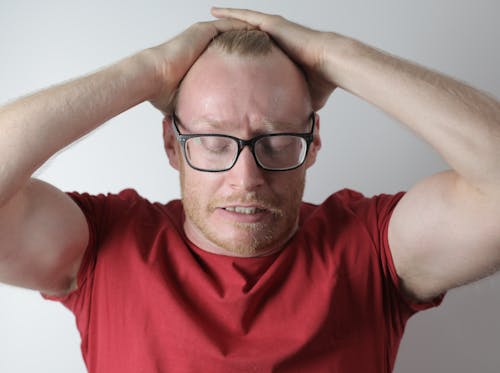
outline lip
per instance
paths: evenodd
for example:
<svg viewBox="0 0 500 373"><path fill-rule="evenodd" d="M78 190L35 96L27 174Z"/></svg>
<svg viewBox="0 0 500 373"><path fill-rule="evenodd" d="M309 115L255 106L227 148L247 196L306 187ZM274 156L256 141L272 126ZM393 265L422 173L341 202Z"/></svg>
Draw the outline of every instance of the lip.
<svg viewBox="0 0 500 373"><path fill-rule="evenodd" d="M256 204L249 204L240 203L236 204L231 204L218 207L223 209L226 208L234 208L238 207L249 208L254 208L262 210L268 210L268 208L264 206Z"/></svg>
<svg viewBox="0 0 500 373"><path fill-rule="evenodd" d="M215 212L220 218L233 222L240 223L255 223L262 222L270 217L271 211L263 206L250 204L234 204L217 208ZM235 207L254 208L259 210L258 212L251 214L240 213L235 211L229 211L225 208L237 208Z"/></svg>

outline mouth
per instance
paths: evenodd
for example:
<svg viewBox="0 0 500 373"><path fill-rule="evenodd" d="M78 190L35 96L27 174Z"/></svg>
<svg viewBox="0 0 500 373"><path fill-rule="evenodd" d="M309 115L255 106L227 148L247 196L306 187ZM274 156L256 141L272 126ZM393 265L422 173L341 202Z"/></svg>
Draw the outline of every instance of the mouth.
<svg viewBox="0 0 500 373"><path fill-rule="evenodd" d="M267 209L257 207L249 206L251 207L243 206L230 206L228 207L222 207L222 209L229 212L234 213L249 215L264 213L268 211Z"/></svg>
<svg viewBox="0 0 500 373"><path fill-rule="evenodd" d="M217 215L221 217L224 220L233 223L262 223L266 222L270 223L270 219L272 219L275 214L274 214L273 210L261 205L238 205L234 205L226 206L221 206L216 210L218 211Z"/></svg>

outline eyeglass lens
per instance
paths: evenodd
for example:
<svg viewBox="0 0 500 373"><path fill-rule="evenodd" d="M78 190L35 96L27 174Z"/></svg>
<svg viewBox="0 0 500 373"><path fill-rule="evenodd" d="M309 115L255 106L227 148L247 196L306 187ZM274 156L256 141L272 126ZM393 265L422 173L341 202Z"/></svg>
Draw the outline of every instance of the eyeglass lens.
<svg viewBox="0 0 500 373"><path fill-rule="evenodd" d="M199 136L188 139L185 144L185 154L187 159L192 166L199 169L215 171L220 170L225 170L232 167L235 162L238 155L238 142L234 139L222 136ZM305 139L297 136L287 135L275 135L262 137L254 143L254 154L259 164L266 169L276 170L293 168L299 165L303 162L307 148L307 143Z"/></svg>

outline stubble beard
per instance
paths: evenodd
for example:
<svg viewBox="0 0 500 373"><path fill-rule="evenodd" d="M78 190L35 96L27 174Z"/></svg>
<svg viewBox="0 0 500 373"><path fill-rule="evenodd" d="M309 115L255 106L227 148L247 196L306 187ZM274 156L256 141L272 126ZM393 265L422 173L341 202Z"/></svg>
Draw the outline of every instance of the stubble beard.
<svg viewBox="0 0 500 373"><path fill-rule="evenodd" d="M184 178L181 172L181 183L182 201L186 218L190 220L201 234L213 244L222 249L237 256L250 257L265 255L278 251L283 247L296 230L298 222L298 218L305 185L304 177L291 191L290 189L280 197L264 198L253 192L235 195L223 198L215 198L203 204L196 196L202 196L202 185L190 186L186 185ZM254 222L256 223L227 222L232 228L234 237L224 237L218 229L207 220L218 207L238 202L256 203L265 206L271 213L271 222Z"/></svg>

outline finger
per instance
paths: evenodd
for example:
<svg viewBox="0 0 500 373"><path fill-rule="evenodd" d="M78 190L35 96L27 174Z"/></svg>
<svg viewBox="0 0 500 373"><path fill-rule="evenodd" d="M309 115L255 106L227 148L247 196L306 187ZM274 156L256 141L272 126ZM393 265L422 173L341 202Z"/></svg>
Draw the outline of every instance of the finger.
<svg viewBox="0 0 500 373"><path fill-rule="evenodd" d="M250 29L255 27L245 22L233 19L222 19L213 21L199 22L193 25L185 31L186 34L193 35L204 35L205 39L209 40L216 36L217 34L231 30L244 29Z"/></svg>
<svg viewBox="0 0 500 373"><path fill-rule="evenodd" d="M260 12L245 9L227 8L211 7L211 14L217 18L227 18L236 19L247 23L257 27L261 28L270 17L272 17L271 15Z"/></svg>
<svg viewBox="0 0 500 373"><path fill-rule="evenodd" d="M256 27L252 25L243 21L235 19L220 19L218 20L206 22L208 23L217 30L217 33L220 33L232 30L241 29L252 29Z"/></svg>
<svg viewBox="0 0 500 373"><path fill-rule="evenodd" d="M219 20L203 22L199 22L191 26L180 34L174 39L168 42L172 45L180 43L189 43L189 48L197 53L201 53L202 51L211 40L220 33L231 30L242 29L249 29L254 27L239 20L223 19L224 20Z"/></svg>
<svg viewBox="0 0 500 373"><path fill-rule="evenodd" d="M245 9L227 8L221 8L213 7L211 10L213 15L219 18L234 19L242 21L252 25L268 33L280 44L283 49L289 53L292 57L301 59L300 53L304 47L308 45L313 34L312 30L283 18L283 17Z"/></svg>

